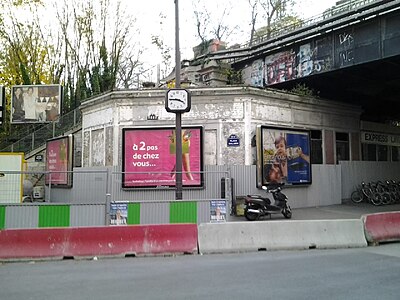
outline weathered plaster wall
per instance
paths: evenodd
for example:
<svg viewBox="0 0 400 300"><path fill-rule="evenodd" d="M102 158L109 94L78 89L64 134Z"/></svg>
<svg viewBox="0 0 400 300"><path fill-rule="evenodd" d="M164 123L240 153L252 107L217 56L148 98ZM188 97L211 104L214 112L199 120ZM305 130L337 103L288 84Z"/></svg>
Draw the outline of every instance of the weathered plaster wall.
<svg viewBox="0 0 400 300"><path fill-rule="evenodd" d="M361 112L358 107L311 98L304 98L294 95L286 94L273 90L265 90L247 87L219 87L217 88L197 88L191 89L192 97L192 107L191 111L182 115L182 125L202 125L205 131L204 152L204 163L212 165L249 165L254 163L254 145L251 144L257 125L265 125L324 130L344 130L348 132L359 132L359 117ZM150 127L175 126L175 115L166 111L164 106L165 90L144 90L140 91L116 91L84 103L81 107L83 122L82 130L83 134L83 167L120 165L122 161L122 146L121 133L123 128L134 127ZM240 142L238 146L227 146L228 138L233 135L237 136Z"/></svg>
<svg viewBox="0 0 400 300"><path fill-rule="evenodd" d="M92 131L91 134L91 166L97 167L106 165L105 164L105 139L104 128L100 128L102 129L97 129Z"/></svg>

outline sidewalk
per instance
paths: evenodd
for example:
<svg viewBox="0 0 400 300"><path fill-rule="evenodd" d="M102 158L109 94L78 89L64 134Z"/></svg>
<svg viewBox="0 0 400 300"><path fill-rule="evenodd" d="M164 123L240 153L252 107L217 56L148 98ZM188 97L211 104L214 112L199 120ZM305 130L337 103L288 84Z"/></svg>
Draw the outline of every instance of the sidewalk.
<svg viewBox="0 0 400 300"><path fill-rule="evenodd" d="M377 206L367 203L363 203L355 204L350 201L339 205L324 206L320 207L305 208L301 208L293 209L293 213L292 220L307 220L330 219L359 219L362 215L366 214L370 214L384 212L400 211L400 204Z"/></svg>
<svg viewBox="0 0 400 300"><path fill-rule="evenodd" d="M384 212L400 211L400 204L377 206L367 203L363 203L355 204L350 201L345 203L336 205L324 206L319 207L297 208L292 209L292 218L289 220L319 220L342 219L360 219L362 215L366 214L370 214ZM281 214L272 215L271 219L267 216L260 219L260 221L267 220L287 220ZM239 222L242 221L246 221L245 216L234 216L231 221Z"/></svg>

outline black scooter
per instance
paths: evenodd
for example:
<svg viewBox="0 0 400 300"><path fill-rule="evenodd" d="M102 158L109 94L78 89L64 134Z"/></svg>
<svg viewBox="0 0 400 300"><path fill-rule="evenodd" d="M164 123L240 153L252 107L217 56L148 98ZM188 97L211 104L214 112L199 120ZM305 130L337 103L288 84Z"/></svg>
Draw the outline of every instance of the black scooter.
<svg viewBox="0 0 400 300"><path fill-rule="evenodd" d="M281 192L283 183L278 185L268 186L262 186L262 189L269 193L273 195L274 200L274 204L271 204L271 200L267 197L263 197L259 195L247 195L245 198L245 205L244 214L247 220L252 221L256 220L263 216L268 215L271 217L272 214L282 214L285 218L290 219L292 216L292 212L290 207L287 203L288 199L286 195Z"/></svg>

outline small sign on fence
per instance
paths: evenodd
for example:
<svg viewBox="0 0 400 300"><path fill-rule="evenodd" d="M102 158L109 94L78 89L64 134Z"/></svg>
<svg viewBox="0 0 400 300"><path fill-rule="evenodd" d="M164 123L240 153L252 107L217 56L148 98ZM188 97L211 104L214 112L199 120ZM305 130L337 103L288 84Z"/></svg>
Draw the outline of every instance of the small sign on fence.
<svg viewBox="0 0 400 300"><path fill-rule="evenodd" d="M110 203L110 225L126 225L127 223L128 207L128 203L126 202L114 202Z"/></svg>
<svg viewBox="0 0 400 300"><path fill-rule="evenodd" d="M214 223L219 222L226 222L226 200L211 200L210 203L210 222Z"/></svg>

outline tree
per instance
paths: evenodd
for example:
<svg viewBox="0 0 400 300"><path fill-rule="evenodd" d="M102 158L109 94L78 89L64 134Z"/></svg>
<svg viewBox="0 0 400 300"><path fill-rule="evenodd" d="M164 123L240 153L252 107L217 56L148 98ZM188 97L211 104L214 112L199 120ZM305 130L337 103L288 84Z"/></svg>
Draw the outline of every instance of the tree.
<svg viewBox="0 0 400 300"><path fill-rule="evenodd" d="M193 12L195 17L196 33L198 38L200 39L201 43L205 43L209 39L208 34L209 36L209 32L207 32L210 22L210 15L207 9L203 8L205 9L203 11L196 8L196 6L193 1L195 8Z"/></svg>
<svg viewBox="0 0 400 300"><path fill-rule="evenodd" d="M132 77L134 70L140 66L139 57L142 51L138 49L137 56L132 56L136 44L131 42L135 21L132 17L125 14L121 8L119 0L112 8L113 1L107 0L100 1L100 5L95 5L95 0L83 1L69 1L65 0L62 7L57 11L64 48L64 58L65 62L64 83L67 87L69 101L67 110L77 107L85 98L111 90L117 86L128 88L133 84ZM108 14L111 10L114 14Z"/></svg>
<svg viewBox="0 0 400 300"><path fill-rule="evenodd" d="M299 20L296 16L292 11L292 9L295 3L295 0L248 0L251 9L250 34L250 45L254 44L254 39L258 39L262 36L267 39L271 37L271 34L275 32L283 26L286 26L292 22ZM258 23L262 24L261 29L256 29ZM259 22L259 17L261 13L262 22Z"/></svg>
<svg viewBox="0 0 400 300"><path fill-rule="evenodd" d="M160 20L159 19L160 29L160 34L151 36L151 41L153 45L155 45L160 53L163 65L161 67L160 65L161 76L164 77L169 76L167 75L171 72L172 58L172 47L168 46L164 41L165 40L161 37L163 36L163 32L164 24L166 17L167 16L160 12L159 16Z"/></svg>
<svg viewBox="0 0 400 300"><path fill-rule="evenodd" d="M0 21L0 85L11 87L12 85L52 83L52 69L50 61L50 57L52 57L54 48L50 47L45 40L46 34L42 29L35 13L37 8L42 5L41 1L33 0L18 1L1 1L0 6L2 10ZM0 135L3 138L11 133L17 136L20 132L25 134L31 130L33 130L38 126L32 125L23 126L17 125L10 126L9 118L5 118ZM25 22L20 21L17 14L20 10L29 12L32 18ZM6 115L9 115L11 108L10 94L7 93Z"/></svg>
<svg viewBox="0 0 400 300"><path fill-rule="evenodd" d="M258 13L257 9L259 2L259 0L248 0L251 10L251 19L250 26L251 24L250 37L250 47L252 44L253 40L256 29L256 27L255 29Z"/></svg>
<svg viewBox="0 0 400 300"><path fill-rule="evenodd" d="M74 0L61 2L54 0L50 0L46 2L47 7L43 7L42 1L36 0L0 0L0 5L2 12L0 19L0 84L8 87L19 84L43 84L58 83L64 85L63 113L67 112L77 107L86 98L112 89L119 86L130 88L131 81L127 78L140 64L140 57L141 51L134 42L135 20L121 9L119 1L101 0ZM49 18L40 17L47 13L46 9L54 9L56 20ZM7 123L4 131L11 132L11 127ZM17 131L18 126L14 125L13 133ZM25 17L28 10L30 18ZM124 77L122 77L124 71L128 71ZM22 10L26 11L22 14L18 14Z"/></svg>
<svg viewBox="0 0 400 300"><path fill-rule="evenodd" d="M127 89L132 88L135 84L136 77L135 79L134 75L143 72L142 68L143 64L140 60L140 56L143 54L143 49L134 50L136 49L132 49L127 52L123 59L120 61L119 65L117 82L117 86Z"/></svg>
<svg viewBox="0 0 400 300"><path fill-rule="evenodd" d="M232 8L232 4L230 3L221 8L217 7L211 11L205 6L199 7L196 1L192 1L194 9L193 11L195 19L196 31L197 36L200 40L200 45L204 45L203 53L208 46L210 40L216 39L220 41L226 42L233 33L237 31L239 27L237 25L235 26L228 25L228 20L230 16Z"/></svg>
<svg viewBox="0 0 400 300"><path fill-rule="evenodd" d="M17 1L16 4L9 4L2 7L4 12L8 17L8 23L2 22L0 28L0 39L3 45L0 55L2 70L2 83L8 86L15 84L33 84L50 83L52 79L51 68L49 63L49 59L52 55L52 49L46 42L44 38L45 35L39 23L39 19L34 14L36 5L40 5L40 1ZM17 6L27 6L27 8L34 17L25 24L19 21L14 11Z"/></svg>

